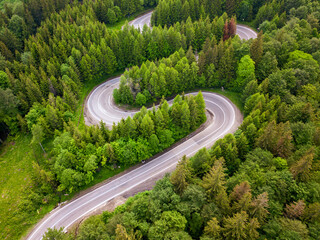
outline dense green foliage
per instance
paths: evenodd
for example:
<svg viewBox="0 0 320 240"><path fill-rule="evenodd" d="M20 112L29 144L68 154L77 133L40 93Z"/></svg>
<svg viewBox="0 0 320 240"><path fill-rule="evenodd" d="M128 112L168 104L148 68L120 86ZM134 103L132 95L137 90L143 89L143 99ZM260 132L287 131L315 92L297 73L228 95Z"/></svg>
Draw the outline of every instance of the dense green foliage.
<svg viewBox="0 0 320 240"><path fill-rule="evenodd" d="M216 41L215 37L206 40L199 56L197 77L194 86L199 86L201 79L205 79L206 86L223 86L241 91L245 103L243 123L237 131L217 141L209 150L203 149L190 158L182 158L175 171L158 182L152 191L140 194L132 198L124 205L118 208L112 213L106 212L85 222L77 236L69 235L71 239L80 239L95 231L94 235L112 239L298 239L318 239L320 226L320 157L319 84L320 80L319 69L319 14L320 6L318 1L301 2L297 1L284 1L286 5L275 1L266 3L258 12L256 21L265 9L273 6L276 11L271 19L278 13L284 13L289 17L288 21L259 33L258 38L250 41L241 41L236 37L223 41ZM119 93L125 88L132 102L153 100L158 98L150 86L168 72L176 70L178 77L182 72L177 66L178 61L185 63L184 69L196 62L185 56L176 54L177 64L173 64L172 56L155 64L149 63L130 69L123 77ZM175 78L162 78L166 80L158 85L169 84L183 91L185 82ZM162 94L170 94L167 89L155 88ZM143 75L149 67L153 70L151 74Z"/></svg>
<svg viewBox="0 0 320 240"><path fill-rule="evenodd" d="M174 100L171 108L164 99L158 109L154 109L148 111L144 106L139 113L135 114L133 118L122 119L118 125L114 125L111 131L106 128L103 123L96 127L86 127L80 131L71 124L66 127L66 131L61 135L56 137L53 143L53 149L54 157L46 163L46 174L56 177L48 182L39 180L45 186L54 182L59 184L57 190L60 192L72 192L76 190L80 187L88 184L93 180L95 172L103 167L128 166L138 163L149 158L155 154L162 151L178 140L185 136L192 130L196 129L206 119L205 112L205 105L201 92L196 96L192 96L182 97L178 95Z"/></svg>
<svg viewBox="0 0 320 240"><path fill-rule="evenodd" d="M93 10L92 14L101 22L108 24L112 24L122 19L122 18L155 6L157 2L153 0L148 1L126 0L102 0L90 1L86 0L82 1L58 0L26 0L24 1L17 1L13 3L5 3L2 11L0 11L0 52L6 59L11 60L13 59L20 60L21 55L24 51L24 40L29 36L36 33L37 29L41 24L41 22L49 18L52 13L57 13L67 7L77 6L81 4L87 8Z"/></svg>
<svg viewBox="0 0 320 240"><path fill-rule="evenodd" d="M110 10L116 12L116 21L123 17L153 6L154 1L145 1L143 5L134 3L130 1L116 1L101 0L97 1L85 1L80 4L76 2L70 5L56 1L41 2L29 1L23 4L19 2L14 5L6 5L4 12L1 16L5 19L0 23L0 82L1 94L11 102L7 105L1 104L7 113L5 117L0 114L0 123L8 126L13 134L26 127L23 117L36 102L46 106L45 100L51 99L51 103L57 99L57 105L52 106L63 115L66 114L70 117L76 106L81 84L103 75L113 74L116 70L135 64L139 64L147 57L144 53L147 46L139 46L146 36L151 39L151 32L143 35L137 30L131 30L127 28L123 31L117 32L110 32L104 23L111 23L103 12ZM124 58L124 52L127 48L131 48L134 43L138 52L133 52L132 58ZM20 22L13 26L10 21L20 17L12 13L11 9L21 12ZM181 44L171 49L171 53L183 46L183 40ZM60 128L64 125L60 122L59 126L54 126L52 130ZM34 25L25 21L23 17L35 23ZM28 36L37 30L36 35ZM49 14L61 9L59 13ZM24 13L33 13L29 17ZM56 9L53 4L60 4ZM139 41L132 42L133 37ZM44 20L38 29L41 20ZM32 28L29 32L27 26ZM24 32L11 32L15 30ZM91 34L93 30L97 34ZM123 49L118 48L123 45ZM171 54L167 52L165 56ZM14 29L10 30L11 25Z"/></svg>
<svg viewBox="0 0 320 240"><path fill-rule="evenodd" d="M316 239L319 235L320 190L319 135L320 48L319 37L320 6L318 1L305 1L287 0L281 1L237 0L180 0L160 1L152 18L154 28L137 30L127 26L118 31L109 30L106 24L113 24L122 18L156 5L159 1L116 0L76 1L28 0L6 5L0 13L0 131L31 133L29 158L34 158L32 182L27 195L15 207L16 211L9 224L28 224L23 219L33 217L39 209L64 193L74 192L93 181L97 171L118 166L126 166L136 163L161 151L197 127L205 118L203 101L200 94L195 97L177 96L170 110L164 99L160 108L148 111L144 108L135 117L123 120L109 131L104 125L78 128L74 118L82 85L128 67L121 80L120 89L113 94L118 102L142 106L168 96L197 88L224 88L241 92L244 104L245 120L236 133L217 141L210 150L203 149L190 159L183 158L172 175L161 180L151 192L139 195L114 212L91 218L79 228L77 239L101 238L127 239L256 239L260 237L270 239ZM227 19L235 14L238 20L247 21L262 30L256 39L243 42L235 35L235 18ZM63 239L66 235L53 230L46 235L47 239L58 238ZM52 140L52 151L48 152L44 142Z"/></svg>
<svg viewBox="0 0 320 240"><path fill-rule="evenodd" d="M213 29L213 37L210 39L208 35L205 41L201 40L203 48L199 55L199 59L197 62L191 46L186 54L182 49L174 54L169 58L160 60L156 63L148 62L144 63L140 68L134 67L126 71L121 80L119 89L115 90L114 95L115 100L120 103L141 105L146 102L151 102L164 96L168 96L197 88L210 87L216 88L221 86L239 91L251 80L255 79L255 67L251 58L245 54L249 54L249 43L242 43L238 37L234 38L229 38L223 41L224 36L223 32L224 26L224 22L228 22L226 15L224 15L217 20L223 24L218 25L216 19L211 23L206 20L208 29ZM179 28L188 33L194 33L187 36L187 43L195 48L202 49L198 47L199 39L199 35L192 29L199 23L200 25L203 21L196 22L192 25L190 18L186 23L178 24L174 25L175 28ZM235 47L241 45L241 49L235 52ZM238 73L237 71L237 64L241 58ZM233 80L238 75L237 81ZM217 45L217 39L221 39ZM247 66L252 69L247 70Z"/></svg>
<svg viewBox="0 0 320 240"><path fill-rule="evenodd" d="M168 56L181 48L186 50L191 44L199 48L210 34L218 29L209 23L208 19L195 23L187 23L197 34L191 40L184 32L185 27L179 26L168 28L155 27L151 30L146 28L142 33L137 30L127 26L122 31L108 31L107 26L98 21L94 13L94 9L87 4L73 6L69 6L58 14L52 15L38 30L36 35L29 38L25 43L25 50L21 57L21 61L5 62L3 78L2 82L12 90L7 92L8 98L13 99L10 94L15 95L17 99L14 103L5 107L13 106L12 115L8 114L6 118L1 118L1 122L5 122L10 128L13 133L25 128L26 124L22 116L33 110L29 108L38 108L35 104L40 103L50 115L43 113L42 127L47 129L46 124L51 132L56 129L61 130L63 126L63 121L68 122L77 104L81 83L91 81L95 77L111 74L126 67L141 63L146 59L153 60Z"/></svg>
<svg viewBox="0 0 320 240"><path fill-rule="evenodd" d="M268 5L272 5L273 11L263 10L264 6L260 9L260 7L266 2L259 0L227 0L225 1L219 0L160 0L152 16L152 24L156 26L159 25L163 26L165 25L170 26L177 22L186 21L190 17L194 21L201 18L204 19L208 16L212 19L223 14L225 11L230 16L236 15L240 21L250 21L255 18L256 14L264 16L266 14L273 15L272 17L283 10L285 4L292 1L291 6L294 1L289 0L283 1L279 4L275 3L278 1L267 1ZM293 5L297 6L302 3L294 4Z"/></svg>
<svg viewBox="0 0 320 240"><path fill-rule="evenodd" d="M157 64L148 61L142 64L140 68L136 66L125 72L121 79L119 89L114 89L114 98L116 102L128 104L135 102L136 105L143 105L147 102L153 102L157 99L160 99L162 96L167 97L181 92L199 87L198 80L198 69L193 52L189 51L186 56L185 52L180 48L180 51L175 53L168 58L160 60ZM204 86L204 82L202 86Z"/></svg>
<svg viewBox="0 0 320 240"><path fill-rule="evenodd" d="M255 72L255 64L249 55L250 53L250 47L248 42L242 43L238 37L217 43L214 36L211 40L208 37L203 46L204 50L199 55L198 63L191 49L185 54L182 50L174 54L167 59L163 59L156 63L148 62L144 63L140 68L134 67L125 72L121 80L119 89L114 90L114 98L119 103L140 105L140 99L143 98L144 102L151 102L161 98L161 96L168 96L197 88L205 88L203 87L217 88L222 87L232 89L236 91L241 91L249 81L256 79ZM234 49L241 45L241 50Z"/></svg>

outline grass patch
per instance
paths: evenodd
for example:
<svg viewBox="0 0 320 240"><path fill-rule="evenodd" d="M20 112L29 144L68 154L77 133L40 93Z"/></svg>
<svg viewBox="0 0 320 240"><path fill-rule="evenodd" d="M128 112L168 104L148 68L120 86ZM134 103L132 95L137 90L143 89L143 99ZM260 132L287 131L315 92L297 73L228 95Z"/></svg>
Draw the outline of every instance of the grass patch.
<svg viewBox="0 0 320 240"><path fill-rule="evenodd" d="M33 171L32 162L35 161L34 153L30 144L32 137L30 133L13 138L8 138L0 148L0 217L0 239L19 239L32 229L34 225L48 213L53 210L58 203L58 197L53 201L46 205L42 205L38 210L28 214L25 213L18 208L23 199L28 197L28 193L24 190L32 188L32 179ZM62 196L61 201L70 200L81 191L93 186L129 168L129 166L122 166L121 168L113 169L106 167L101 169L95 176L94 180L89 184L83 187L78 191L66 196ZM44 149L49 153L53 146L53 139L49 139L43 142ZM36 151L36 155L40 163L45 160L43 153L40 148Z"/></svg>
<svg viewBox="0 0 320 240"><path fill-rule="evenodd" d="M1 191L0 200L0 239L19 239L22 232L26 230L30 223L30 219L21 219L18 215L19 213L18 206L25 194L25 189L30 188L32 183L31 178L33 169L32 166L32 161L34 160L32 150L30 146L31 136L29 135L21 135L15 139L9 138L0 148L0 193Z"/></svg>

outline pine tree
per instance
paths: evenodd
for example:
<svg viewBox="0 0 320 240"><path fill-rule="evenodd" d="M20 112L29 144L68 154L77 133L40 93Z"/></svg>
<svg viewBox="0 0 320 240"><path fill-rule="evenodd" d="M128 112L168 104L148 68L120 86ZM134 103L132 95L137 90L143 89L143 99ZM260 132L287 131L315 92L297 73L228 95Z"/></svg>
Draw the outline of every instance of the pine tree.
<svg viewBox="0 0 320 240"><path fill-rule="evenodd" d="M224 191L226 190L225 186L224 186L226 182L225 177L226 177L224 165L224 159L222 158L220 159L215 161L213 166L209 173L206 174L203 179L202 185L206 190L209 197L214 198L219 192Z"/></svg>
<svg viewBox="0 0 320 240"><path fill-rule="evenodd" d="M313 148L311 148L295 163L291 166L290 170L294 178L299 181L303 181L305 182L309 180L311 176L311 173L314 156Z"/></svg>
<svg viewBox="0 0 320 240"><path fill-rule="evenodd" d="M223 41L225 41L230 38L229 30L229 26L228 19L225 23L223 30Z"/></svg>
<svg viewBox="0 0 320 240"><path fill-rule="evenodd" d="M191 173L189 169L189 161L186 156L183 156L183 157L179 162L174 172L171 174L170 179L171 183L173 184L175 189L177 193L181 195L187 187L188 185L188 180L191 176Z"/></svg>
<svg viewBox="0 0 320 240"><path fill-rule="evenodd" d="M140 132L143 137L148 138L153 134L154 134L154 124L152 120L148 114L146 114L143 118L140 125Z"/></svg>
<svg viewBox="0 0 320 240"><path fill-rule="evenodd" d="M130 116L126 119L125 124L125 133L128 138L130 138L135 139L136 135L136 131L137 127L135 122Z"/></svg>
<svg viewBox="0 0 320 240"><path fill-rule="evenodd" d="M254 81L256 79L255 76L255 64L253 60L251 59L249 55L244 55L246 56L242 57L238 66L237 74L237 78L235 83L234 85L239 91L243 90L250 81Z"/></svg>
<svg viewBox="0 0 320 240"><path fill-rule="evenodd" d="M229 33L229 35L232 39L236 34L236 22L234 18L232 17L229 22L228 25Z"/></svg>
<svg viewBox="0 0 320 240"><path fill-rule="evenodd" d="M303 216L306 204L305 204L304 200L299 200L298 202L294 202L289 205L287 203L285 210L285 216L292 219L298 219Z"/></svg>
<svg viewBox="0 0 320 240"><path fill-rule="evenodd" d="M158 133L158 131L163 129L166 128L165 121L161 110L159 109L158 109L155 114L154 122L156 130L157 130Z"/></svg>
<svg viewBox="0 0 320 240"><path fill-rule="evenodd" d="M189 96L188 99L188 103L190 112L190 116L193 116L191 117L190 118L190 127L192 130L196 128L198 126L198 122L197 121L199 117L198 115L199 113L197 107L197 105L193 96Z"/></svg>
<svg viewBox="0 0 320 240"><path fill-rule="evenodd" d="M265 192L261 194L260 194L254 199L253 200L251 204L250 215L252 217L257 218L260 223L263 224L264 222L264 221L269 213L267 209L269 208L268 200L269 202L268 194L269 193Z"/></svg>
<svg viewBox="0 0 320 240"><path fill-rule="evenodd" d="M256 218L250 219L248 218L248 214L244 211L242 211L242 212L234 214L233 217L229 217L225 219L225 222L223 226L223 234L226 240L227 239L256 239L260 236L256 229L260 227L260 225Z"/></svg>
<svg viewBox="0 0 320 240"><path fill-rule="evenodd" d="M195 99L196 105L197 103L197 107L198 115L197 113L198 118L197 120L197 124L201 124L201 123L205 122L206 118L205 102L203 96L202 92L201 91L196 95Z"/></svg>
<svg viewBox="0 0 320 240"><path fill-rule="evenodd" d="M169 105L167 101L163 98L161 101L160 109L162 113L164 121L164 125L167 126L168 126L170 120L169 111Z"/></svg>
<svg viewBox="0 0 320 240"><path fill-rule="evenodd" d="M190 112L189 107L187 103L188 102L184 102L181 107L181 113L182 111L181 118L181 124L182 128L188 132L189 132L190 126Z"/></svg>
<svg viewBox="0 0 320 240"><path fill-rule="evenodd" d="M255 63L256 67L258 66L261 60L263 53L263 33L261 30L258 34L257 38L253 40L253 41L250 47L250 54L252 59Z"/></svg>
<svg viewBox="0 0 320 240"><path fill-rule="evenodd" d="M223 79L225 83L225 86L229 87L232 83L232 79L234 79L235 67L236 62L234 56L234 50L232 44L228 45L230 46L225 46L226 48L223 54L220 59L219 63L218 76L221 78L219 79Z"/></svg>
<svg viewBox="0 0 320 240"><path fill-rule="evenodd" d="M109 8L108 8L106 16L107 20L107 23L112 24L113 24L118 20L116 15L113 9Z"/></svg>
<svg viewBox="0 0 320 240"><path fill-rule="evenodd" d="M204 229L204 234L209 237L213 239L220 239L221 226L219 224L219 220L218 222L217 218L213 217L207 224L207 225Z"/></svg>

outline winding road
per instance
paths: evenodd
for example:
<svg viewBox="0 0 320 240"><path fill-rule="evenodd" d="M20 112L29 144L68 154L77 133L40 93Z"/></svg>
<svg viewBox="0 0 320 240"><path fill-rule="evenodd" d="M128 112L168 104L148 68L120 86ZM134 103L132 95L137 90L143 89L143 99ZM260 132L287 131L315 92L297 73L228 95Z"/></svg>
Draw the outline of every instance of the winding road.
<svg viewBox="0 0 320 240"><path fill-rule="evenodd" d="M63 227L67 229L73 224L97 209L102 207L109 201L118 196L122 196L137 189L143 190L146 182L153 183L164 175L164 173L172 171L175 167L179 159L184 155L191 156L202 148L212 146L215 141L229 133L233 133L242 122L242 116L240 112L230 100L220 95L209 92L203 92L207 110L214 115L214 121L209 122L203 130L179 145L150 161L83 195L55 209L51 212L40 222L35 227L29 234L26 239L35 240L41 239L48 228L58 228ZM124 111L116 107L113 102L112 97L113 89L118 87L120 77L107 81L94 89L87 98L85 109L85 119L87 124L95 124L103 120L108 126L112 126L113 122L118 122L123 118L129 116L133 116L134 112ZM248 28L243 26L238 27L237 32L242 39L247 39L256 37L255 32ZM145 24L150 24L151 12L134 20L130 24L136 27L141 27Z"/></svg>

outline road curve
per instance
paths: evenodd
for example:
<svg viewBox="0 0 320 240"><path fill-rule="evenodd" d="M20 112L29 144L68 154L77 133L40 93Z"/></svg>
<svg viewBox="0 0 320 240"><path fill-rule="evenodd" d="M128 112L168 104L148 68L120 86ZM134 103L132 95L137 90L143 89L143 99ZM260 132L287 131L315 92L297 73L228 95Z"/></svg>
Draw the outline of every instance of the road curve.
<svg viewBox="0 0 320 240"><path fill-rule="evenodd" d="M252 38L252 39L257 38L257 33L255 31L248 27L243 25L237 24L237 27L236 34L242 39L248 40Z"/></svg>
<svg viewBox="0 0 320 240"><path fill-rule="evenodd" d="M210 147L217 139L221 138L227 134L235 131L242 122L242 116L240 112L230 100L220 95L209 92L203 92L207 110L214 114L214 120L205 129L186 141L160 156L149 162L129 172L66 204L55 209L51 212L40 222L35 227L26 239L31 240L35 240L42 239L43 234L50 228L58 228L63 227L66 229L76 222L114 198L122 195L138 187L143 186L145 182L154 181L162 177L164 173L172 171L175 167L179 159L184 155L191 156L200 149L204 147ZM115 78L100 85L91 92L87 99L86 106L86 114L85 118L87 123L95 124L102 120L109 126L114 122L118 122L124 117L133 116L134 112L130 111L123 111L115 106L112 99L112 93L114 88L118 87L119 83L119 78ZM136 27L140 27L150 22L151 12L138 18L130 23ZM239 34L240 38L245 39L256 37L251 31L251 29L241 26Z"/></svg>
<svg viewBox="0 0 320 240"><path fill-rule="evenodd" d="M151 10L151 12L141 15L143 16L138 17L130 22L129 21L129 25L131 25L135 27L136 28L144 29L143 28L143 26L146 25L149 27L151 27L151 17L153 12Z"/></svg>
<svg viewBox="0 0 320 240"><path fill-rule="evenodd" d="M207 92L203 92L207 110L214 114L214 120L205 129L181 144L151 161L137 168L69 203L62 207L56 209L52 212L40 223L30 235L28 239L40 239L44 233L48 228L58 228L63 227L67 228L80 219L96 209L102 206L111 199L122 195L147 181L158 179L162 177L164 173L172 171L175 167L179 159L184 155L191 156L200 149L204 147L210 147L217 139L221 138L227 134L235 131L241 123L242 119L240 111L226 98L217 94ZM132 112L123 112L114 105L112 99L112 92L114 88L118 87L119 82L119 78L115 78L97 87L90 95L87 102L87 114L90 115L91 121L98 122L102 120L110 127L114 121L117 122L122 119L120 118L135 114Z"/></svg>

